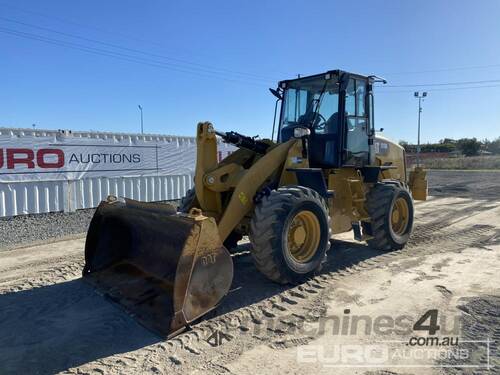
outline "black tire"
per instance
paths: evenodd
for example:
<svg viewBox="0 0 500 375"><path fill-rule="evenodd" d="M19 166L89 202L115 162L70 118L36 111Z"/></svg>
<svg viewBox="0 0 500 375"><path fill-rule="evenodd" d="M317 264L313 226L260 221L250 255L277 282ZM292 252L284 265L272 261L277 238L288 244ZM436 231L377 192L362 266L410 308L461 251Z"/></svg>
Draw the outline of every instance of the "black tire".
<svg viewBox="0 0 500 375"><path fill-rule="evenodd" d="M192 188L187 190L185 196L182 198L177 210L178 212L187 213L191 210L190 209L196 205L196 193L194 188Z"/></svg>
<svg viewBox="0 0 500 375"><path fill-rule="evenodd" d="M256 266L260 272L273 281L280 283L299 283L315 274L320 268L326 257L326 252L330 245L329 241L331 236L330 221L327 203L315 190L300 186L285 186L272 191L269 195L264 197L256 206L250 225L250 231L249 236L252 246L251 252ZM295 217L301 212L316 218L318 231L316 235L319 239L317 247L313 246L315 249L313 255L299 263L288 250L288 232Z"/></svg>
<svg viewBox="0 0 500 375"><path fill-rule="evenodd" d="M244 237L238 232L233 230L226 239L223 243L223 244L226 248L228 250L231 252L236 252L234 251L238 246L238 242Z"/></svg>
<svg viewBox="0 0 500 375"><path fill-rule="evenodd" d="M191 208L197 205L195 189L193 188L187 191L185 196L182 198L178 208L178 212L188 213ZM239 233L235 231L232 231L223 243L226 249L230 251L238 247L238 242L244 237Z"/></svg>
<svg viewBox="0 0 500 375"><path fill-rule="evenodd" d="M371 231L372 239L366 240L369 246L378 250L387 251L402 249L406 244L411 234L414 217L414 212L413 201L407 188L402 183L395 181L389 181L378 183L368 192L366 207L371 219ZM408 219L406 223L401 225L400 231L395 231L391 222L391 216L396 203L400 199L404 200L398 204L406 202L408 211Z"/></svg>

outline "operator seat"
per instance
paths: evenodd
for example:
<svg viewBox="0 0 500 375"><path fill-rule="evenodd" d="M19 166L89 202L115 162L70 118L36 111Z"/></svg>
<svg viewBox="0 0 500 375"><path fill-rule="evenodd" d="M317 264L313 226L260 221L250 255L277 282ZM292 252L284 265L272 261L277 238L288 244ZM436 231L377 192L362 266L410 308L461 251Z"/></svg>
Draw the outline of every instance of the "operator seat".
<svg viewBox="0 0 500 375"><path fill-rule="evenodd" d="M334 112L328 119L325 124L325 128L320 131L313 127L311 131L309 146L310 163L311 167L318 167L325 168L338 166L337 159L338 159L339 129L340 124L338 112ZM294 128L302 124L306 124L306 119L304 114L295 125L283 127L280 132L280 142L286 142L293 136Z"/></svg>
<svg viewBox="0 0 500 375"><path fill-rule="evenodd" d="M324 129L320 133L313 128L309 150L311 167L333 167L337 166L338 152L338 144L339 126L340 124L338 112L334 112L326 122Z"/></svg>

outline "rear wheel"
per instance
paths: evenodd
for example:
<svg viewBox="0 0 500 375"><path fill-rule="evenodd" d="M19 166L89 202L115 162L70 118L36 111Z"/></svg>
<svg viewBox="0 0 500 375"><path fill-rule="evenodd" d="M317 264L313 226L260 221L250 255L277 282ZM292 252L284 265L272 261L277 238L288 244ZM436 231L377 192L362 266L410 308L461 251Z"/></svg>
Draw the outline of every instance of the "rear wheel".
<svg viewBox="0 0 500 375"><path fill-rule="evenodd" d="M379 250L387 251L401 249L405 246L410 236L412 230L414 213L413 202L409 192L403 184L390 182L392 183L379 183L375 185L367 195L367 209L371 219L371 230L373 238L367 241L370 246Z"/></svg>
<svg viewBox="0 0 500 375"><path fill-rule="evenodd" d="M330 221L327 204L323 198L314 190L300 186L287 186L272 191L270 195L264 197L256 207L251 221L249 238L252 244L252 255L257 268L266 276L273 281L281 283L298 283L311 276L320 269L322 263L325 259L325 254L329 246L330 232Z"/></svg>

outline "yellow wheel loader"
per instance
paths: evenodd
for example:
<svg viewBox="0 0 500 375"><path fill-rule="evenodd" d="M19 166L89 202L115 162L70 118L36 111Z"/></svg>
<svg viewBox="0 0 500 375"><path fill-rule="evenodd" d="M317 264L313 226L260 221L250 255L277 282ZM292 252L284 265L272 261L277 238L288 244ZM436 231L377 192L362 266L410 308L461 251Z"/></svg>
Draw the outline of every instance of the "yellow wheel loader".
<svg viewBox="0 0 500 375"><path fill-rule="evenodd" d="M403 147L375 133L373 85L384 80L374 76L367 76L334 70L322 74L279 82L277 89L270 89L281 105L277 135L270 140L253 138L233 132L218 132L208 121L197 125L197 154L194 190L188 191L177 212L172 205L161 203L145 203L111 196L100 204L91 222L86 241L83 276L104 294L122 306L146 326L169 338L215 307L228 292L232 283L233 263L229 252L243 236L248 236L251 243L251 252L256 268L271 280L280 283L299 283L318 272L326 258L332 235L353 230L355 240L365 241L373 248L384 251L403 248L411 235L414 214L413 199L425 200L427 195L425 171L420 168L410 172L408 180ZM223 141L236 145L236 150L219 163L217 156L218 135Z"/></svg>

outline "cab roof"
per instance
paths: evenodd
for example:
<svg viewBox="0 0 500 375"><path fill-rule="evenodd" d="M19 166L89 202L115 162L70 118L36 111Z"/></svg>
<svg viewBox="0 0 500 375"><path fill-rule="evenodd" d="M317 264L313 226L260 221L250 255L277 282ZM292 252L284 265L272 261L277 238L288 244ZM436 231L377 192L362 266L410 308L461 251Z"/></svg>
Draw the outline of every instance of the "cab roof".
<svg viewBox="0 0 500 375"><path fill-rule="evenodd" d="M282 84L288 87L288 83L318 77L324 76L330 74L339 77L344 74L348 74L350 76L355 78L367 80L371 83L378 82L386 83L385 79L378 77L374 75L370 75L368 76L356 73L349 72L338 69L334 70L330 70L322 73L306 76L296 78L287 80L283 80L278 82L278 87L283 87Z"/></svg>

